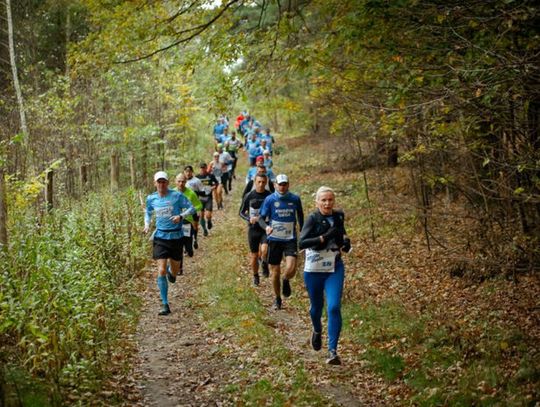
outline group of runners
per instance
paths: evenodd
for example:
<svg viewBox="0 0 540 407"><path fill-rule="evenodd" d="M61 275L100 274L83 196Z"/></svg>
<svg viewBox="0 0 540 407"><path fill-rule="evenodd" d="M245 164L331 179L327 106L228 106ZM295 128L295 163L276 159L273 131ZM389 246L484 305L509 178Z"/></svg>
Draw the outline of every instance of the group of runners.
<svg viewBox="0 0 540 407"><path fill-rule="evenodd" d="M152 215L154 215L156 228L153 234L153 257L157 262L157 284L162 303L159 315L171 314L168 298L168 283L174 283L183 272L183 253L192 256L198 247L199 226L206 237L213 226L212 215L214 199L219 210L223 208L223 191L226 195L231 190L240 149L244 149L250 165L246 178L239 214L247 223L247 236L249 251L249 263L254 285L260 286L260 268L263 276L271 279L274 297L273 306L277 311L283 307L283 298L290 297L292 292L291 281L296 273L298 247L305 251L304 280L311 304L310 312L313 328L311 343L314 351L322 348L322 328L321 321L325 293L327 303L329 364L341 364L337 349L341 326L341 305L344 277L342 253L350 251L351 245L345 230L343 212L335 210L335 192L329 187L320 187L316 194L317 210L310 214L305 223L301 198L289 190L290 182L286 174L273 175L273 147L276 142L269 129L262 130L260 124L244 112L237 117L233 131L229 131L227 117L219 117L213 132L215 150L211 163L200 163L200 172L195 176L193 167L189 164L175 177L176 189L169 189L169 176L163 170L154 174L155 192L146 198L145 233L149 233ZM236 131L244 141L238 140Z"/></svg>

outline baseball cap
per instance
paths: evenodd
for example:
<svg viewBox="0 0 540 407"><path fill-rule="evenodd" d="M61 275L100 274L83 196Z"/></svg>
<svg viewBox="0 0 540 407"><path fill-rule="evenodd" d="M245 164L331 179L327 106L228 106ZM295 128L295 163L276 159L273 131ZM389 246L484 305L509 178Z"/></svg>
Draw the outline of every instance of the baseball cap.
<svg viewBox="0 0 540 407"><path fill-rule="evenodd" d="M186 165L184 168L184 170L188 170L193 171L193 167L190 165Z"/></svg>
<svg viewBox="0 0 540 407"><path fill-rule="evenodd" d="M256 161L256 162L259 161L264 161L264 157L262 156L257 156Z"/></svg>
<svg viewBox="0 0 540 407"><path fill-rule="evenodd" d="M269 155L270 153L270 151L266 149L266 150L263 151L264 156L265 155Z"/></svg>
<svg viewBox="0 0 540 407"><path fill-rule="evenodd" d="M166 172L162 171L159 171L155 173L154 177L154 181L158 181L160 179L164 179L168 181L168 176Z"/></svg>
<svg viewBox="0 0 540 407"><path fill-rule="evenodd" d="M206 168L207 164L205 162L201 162L199 165L199 168Z"/></svg>
<svg viewBox="0 0 540 407"><path fill-rule="evenodd" d="M283 183L288 183L289 181L287 175L283 174L278 174L276 178L276 181L278 184Z"/></svg>

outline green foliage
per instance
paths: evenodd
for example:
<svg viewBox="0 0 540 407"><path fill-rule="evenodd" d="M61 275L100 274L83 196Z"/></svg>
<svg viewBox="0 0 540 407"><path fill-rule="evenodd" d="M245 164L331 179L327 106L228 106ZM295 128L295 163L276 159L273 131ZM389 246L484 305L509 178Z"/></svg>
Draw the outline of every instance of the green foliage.
<svg viewBox="0 0 540 407"><path fill-rule="evenodd" d="M1 351L0 358L7 369L4 373L9 389L14 390L10 385L19 386L21 380L36 384L35 391L42 389L40 397L47 397L51 404L60 403L69 394L81 397L87 391L94 391L114 367L111 363L123 335L132 329L137 308L133 294L134 282L133 277L142 266L142 260L145 255L145 242L141 235L138 203L134 194L127 193L116 196L89 195L83 204L73 207L71 211L57 211L39 221L25 212L11 212L11 221L17 224L12 233L9 250L2 254L0 270L0 337L2 342L9 345ZM16 396L8 393L8 400Z"/></svg>

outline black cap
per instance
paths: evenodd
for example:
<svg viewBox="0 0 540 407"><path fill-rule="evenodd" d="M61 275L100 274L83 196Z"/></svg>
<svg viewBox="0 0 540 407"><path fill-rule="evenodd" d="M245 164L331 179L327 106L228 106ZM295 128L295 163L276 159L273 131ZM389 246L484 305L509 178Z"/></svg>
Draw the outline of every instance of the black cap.
<svg viewBox="0 0 540 407"><path fill-rule="evenodd" d="M199 166L199 168L206 168L207 164L205 162L201 162Z"/></svg>
<svg viewBox="0 0 540 407"><path fill-rule="evenodd" d="M184 167L184 170L188 170L193 171L193 167L190 165L188 165Z"/></svg>

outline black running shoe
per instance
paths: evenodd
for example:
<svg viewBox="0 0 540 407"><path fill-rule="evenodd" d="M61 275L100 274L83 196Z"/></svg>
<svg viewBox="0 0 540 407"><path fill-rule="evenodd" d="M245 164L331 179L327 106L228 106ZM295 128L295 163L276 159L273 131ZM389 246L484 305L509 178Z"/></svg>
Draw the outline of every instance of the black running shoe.
<svg viewBox="0 0 540 407"><path fill-rule="evenodd" d="M336 350L333 350L333 349L329 351L329 356L327 360L326 361L327 364L332 365L341 365L341 360L337 354Z"/></svg>
<svg viewBox="0 0 540 407"><path fill-rule="evenodd" d="M290 297L291 293L291 288L290 283L288 279L283 279L282 289L282 293L285 298Z"/></svg>
<svg viewBox="0 0 540 407"><path fill-rule="evenodd" d="M208 236L208 232L205 228L203 231L203 235L206 236Z"/></svg>
<svg viewBox="0 0 540 407"><path fill-rule="evenodd" d="M207 222L207 226L208 230L212 229L213 225L212 220L208 220Z"/></svg>
<svg viewBox="0 0 540 407"><path fill-rule="evenodd" d="M266 278L268 278L270 274L269 272L269 268L268 263L263 261L262 264L262 275Z"/></svg>
<svg viewBox="0 0 540 407"><path fill-rule="evenodd" d="M319 351L321 349L322 345L322 334L319 332L317 332L313 331L312 334L311 339L311 343L312 347L315 351Z"/></svg>
<svg viewBox="0 0 540 407"><path fill-rule="evenodd" d="M259 274L254 274L253 277L253 282L254 286L259 286L260 282L260 279Z"/></svg>
<svg viewBox="0 0 540 407"><path fill-rule="evenodd" d="M194 249L198 249L199 247L197 239L194 239L193 242L193 247Z"/></svg>
<svg viewBox="0 0 540 407"><path fill-rule="evenodd" d="M170 308L168 304L163 304L159 313L157 314L161 316L168 315L171 313Z"/></svg>
<svg viewBox="0 0 540 407"><path fill-rule="evenodd" d="M169 269L167 269L167 278L170 283L175 283L176 281L176 276L175 276L171 273Z"/></svg>
<svg viewBox="0 0 540 407"><path fill-rule="evenodd" d="M276 310L281 310L282 306L282 301L281 297L276 297L275 302L274 300L273 308Z"/></svg>

